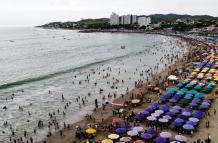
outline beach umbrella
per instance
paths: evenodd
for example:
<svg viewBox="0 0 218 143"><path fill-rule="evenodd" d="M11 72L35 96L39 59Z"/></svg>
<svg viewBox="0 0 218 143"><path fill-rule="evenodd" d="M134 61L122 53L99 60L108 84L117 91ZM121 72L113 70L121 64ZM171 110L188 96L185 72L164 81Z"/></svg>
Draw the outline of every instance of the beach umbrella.
<svg viewBox="0 0 218 143"><path fill-rule="evenodd" d="M182 125L182 123L180 122L175 122L175 120L172 124L173 126L178 127Z"/></svg>
<svg viewBox="0 0 218 143"><path fill-rule="evenodd" d="M184 129L189 131L194 130L194 126L193 126L189 124L185 124L184 126L183 124L183 129Z"/></svg>
<svg viewBox="0 0 218 143"><path fill-rule="evenodd" d="M159 117L161 115L158 113L152 113L151 116L154 117Z"/></svg>
<svg viewBox="0 0 218 143"><path fill-rule="evenodd" d="M176 141L172 141L169 143L180 143L182 142Z"/></svg>
<svg viewBox="0 0 218 143"><path fill-rule="evenodd" d="M145 143L145 142L141 140L137 140L132 143Z"/></svg>
<svg viewBox="0 0 218 143"><path fill-rule="evenodd" d="M203 105L210 106L210 103L205 101L201 104Z"/></svg>
<svg viewBox="0 0 218 143"><path fill-rule="evenodd" d="M86 130L86 133L91 134L97 133L96 132L96 130L92 128L90 128Z"/></svg>
<svg viewBox="0 0 218 143"><path fill-rule="evenodd" d="M152 138L152 135L148 133L145 133L141 135L141 138L145 140L148 140Z"/></svg>
<svg viewBox="0 0 218 143"><path fill-rule="evenodd" d="M163 116L163 119L166 119L171 120L173 118L171 117L172 116L167 115Z"/></svg>
<svg viewBox="0 0 218 143"><path fill-rule="evenodd" d="M154 136L158 133L154 130L152 129L148 129L150 130L147 130L147 133L152 135L153 136Z"/></svg>
<svg viewBox="0 0 218 143"><path fill-rule="evenodd" d="M166 141L166 138L160 137L158 137L154 139L155 143L166 143L167 139Z"/></svg>
<svg viewBox="0 0 218 143"><path fill-rule="evenodd" d="M148 115L147 120L152 121L158 120L157 119L157 118L153 116L149 116Z"/></svg>
<svg viewBox="0 0 218 143"><path fill-rule="evenodd" d="M196 126L197 124L197 122L189 121L187 121L186 124L191 124L189 125Z"/></svg>
<svg viewBox="0 0 218 143"><path fill-rule="evenodd" d="M175 113L179 113L179 110L175 109L171 109L168 111Z"/></svg>
<svg viewBox="0 0 218 143"><path fill-rule="evenodd" d="M135 136L139 134L138 133L137 131L131 131L133 130L129 131L128 130L127 135L131 136Z"/></svg>
<svg viewBox="0 0 218 143"><path fill-rule="evenodd" d="M160 118L162 119L157 120L162 123L167 123L168 121L168 119Z"/></svg>
<svg viewBox="0 0 218 143"><path fill-rule="evenodd" d="M137 127L135 127L132 129L133 131L142 132L144 131L144 128L139 126Z"/></svg>
<svg viewBox="0 0 218 143"><path fill-rule="evenodd" d="M203 93L199 93L195 95L195 98L201 98L205 95Z"/></svg>
<svg viewBox="0 0 218 143"><path fill-rule="evenodd" d="M183 123L184 121L184 120L180 118L176 118L175 121L176 122Z"/></svg>
<svg viewBox="0 0 218 143"><path fill-rule="evenodd" d="M119 141L125 142L129 142L133 139L130 137L123 137L119 139L121 140Z"/></svg>
<svg viewBox="0 0 218 143"><path fill-rule="evenodd" d="M165 138L169 138L173 135L169 132L161 132L160 135L161 137Z"/></svg>
<svg viewBox="0 0 218 143"><path fill-rule="evenodd" d="M201 104L200 109L208 109L210 107L207 105L202 105Z"/></svg>
<svg viewBox="0 0 218 143"><path fill-rule="evenodd" d="M181 106L177 105L175 106L173 106L172 109L181 110L182 109Z"/></svg>
<svg viewBox="0 0 218 143"><path fill-rule="evenodd" d="M162 110L156 110L155 113L162 114L165 112Z"/></svg>
<svg viewBox="0 0 218 143"><path fill-rule="evenodd" d="M187 105L189 101L186 99L182 99L178 102L180 103L178 104Z"/></svg>
<svg viewBox="0 0 218 143"><path fill-rule="evenodd" d="M132 104L136 104L140 103L140 100L136 99L134 99L130 102L132 102Z"/></svg>
<svg viewBox="0 0 218 143"><path fill-rule="evenodd" d="M185 110L182 114L182 115L187 116L191 116L191 113L186 111Z"/></svg>
<svg viewBox="0 0 218 143"><path fill-rule="evenodd" d="M126 124L125 124L122 126L121 127L126 129L127 130L131 128L132 126L128 123Z"/></svg>
<svg viewBox="0 0 218 143"><path fill-rule="evenodd" d="M110 139L105 139L100 143L112 143L114 142Z"/></svg>
<svg viewBox="0 0 218 143"><path fill-rule="evenodd" d="M114 140L119 138L119 135L115 134L111 134L107 136L109 137L107 138Z"/></svg>
<svg viewBox="0 0 218 143"><path fill-rule="evenodd" d="M86 139L81 142L83 143L94 143L94 140L92 139Z"/></svg>
<svg viewBox="0 0 218 143"><path fill-rule="evenodd" d="M121 134L125 133L126 131L126 129L124 128L117 128L116 131L116 133Z"/></svg>
<svg viewBox="0 0 218 143"><path fill-rule="evenodd" d="M199 122L199 119L197 118L192 117L188 119L190 120L189 121L195 122Z"/></svg>
<svg viewBox="0 0 218 143"><path fill-rule="evenodd" d="M187 142L187 138L184 136L180 135L176 135L175 138L177 141L183 142Z"/></svg>
<svg viewBox="0 0 218 143"><path fill-rule="evenodd" d="M193 95L197 93L197 91L195 90L191 90L186 94L192 94Z"/></svg>

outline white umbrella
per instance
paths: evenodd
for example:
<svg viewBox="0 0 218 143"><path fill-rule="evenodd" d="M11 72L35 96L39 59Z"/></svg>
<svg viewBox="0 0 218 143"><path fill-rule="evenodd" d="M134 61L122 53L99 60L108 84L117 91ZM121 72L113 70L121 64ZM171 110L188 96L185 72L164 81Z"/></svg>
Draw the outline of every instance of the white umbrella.
<svg viewBox="0 0 218 143"><path fill-rule="evenodd" d="M165 112L162 110L156 110L155 113L162 114Z"/></svg>
<svg viewBox="0 0 218 143"><path fill-rule="evenodd" d="M114 139L118 139L119 137L119 135L115 134L111 134L107 136L109 137L107 138L114 140Z"/></svg>
<svg viewBox="0 0 218 143"><path fill-rule="evenodd" d="M178 80L178 79L175 75L171 75L167 78L170 80Z"/></svg>
<svg viewBox="0 0 218 143"><path fill-rule="evenodd" d="M132 102L134 104L136 104L140 102L141 101L137 99L133 99Z"/></svg>
<svg viewBox="0 0 218 143"><path fill-rule="evenodd" d="M137 127L135 127L132 129L133 131L142 132L144 131L144 128L139 126Z"/></svg>
<svg viewBox="0 0 218 143"><path fill-rule="evenodd" d="M160 118L162 119L157 120L162 123L167 123L168 121L168 119Z"/></svg>
<svg viewBox="0 0 218 143"><path fill-rule="evenodd" d="M137 131L130 130L132 131L129 131L128 130L127 135L131 136L135 136L139 134L138 133Z"/></svg>
<svg viewBox="0 0 218 143"><path fill-rule="evenodd" d="M169 132L161 132L160 135L161 137L165 138L169 138L173 135Z"/></svg>
<svg viewBox="0 0 218 143"><path fill-rule="evenodd" d="M150 116L149 117L148 115L147 120L152 121L158 120L155 118L157 117Z"/></svg>
<svg viewBox="0 0 218 143"><path fill-rule="evenodd" d="M158 113L152 113L151 116L155 117L159 117L161 115Z"/></svg>
<svg viewBox="0 0 218 143"><path fill-rule="evenodd" d="M175 138L177 141L183 142L187 142L187 138L184 136L180 135L176 135Z"/></svg>
<svg viewBox="0 0 218 143"><path fill-rule="evenodd" d="M192 117L188 119L190 120L189 121L195 122L199 122L199 119L197 118Z"/></svg>

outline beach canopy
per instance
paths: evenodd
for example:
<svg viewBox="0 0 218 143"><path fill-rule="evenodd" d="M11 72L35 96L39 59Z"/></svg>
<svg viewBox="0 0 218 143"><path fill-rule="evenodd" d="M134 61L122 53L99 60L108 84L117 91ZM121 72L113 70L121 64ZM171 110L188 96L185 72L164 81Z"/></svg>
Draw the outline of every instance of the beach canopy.
<svg viewBox="0 0 218 143"><path fill-rule="evenodd" d="M166 138L160 137L158 137L154 139L155 143L166 143L167 142Z"/></svg>
<svg viewBox="0 0 218 143"><path fill-rule="evenodd" d="M96 130L92 128L90 128L86 130L86 133L91 134L97 133L96 132Z"/></svg>
<svg viewBox="0 0 218 143"><path fill-rule="evenodd" d="M187 138L184 136L180 135L176 135L175 138L177 141L183 142L187 142Z"/></svg>
<svg viewBox="0 0 218 143"><path fill-rule="evenodd" d="M115 134L111 134L107 136L109 137L107 138L114 140L114 139L118 139L119 137L119 135Z"/></svg>
<svg viewBox="0 0 218 143"><path fill-rule="evenodd" d="M119 139L121 140L119 141L124 142L129 142L133 139L130 137L123 137Z"/></svg>
<svg viewBox="0 0 218 143"><path fill-rule="evenodd" d="M194 130L194 126L193 126L189 124L185 124L184 126L183 124L183 129L184 129L189 131Z"/></svg>
<svg viewBox="0 0 218 143"><path fill-rule="evenodd" d="M161 138L162 137L165 138L169 138L173 135L169 132L164 132L166 131L160 133Z"/></svg>
<svg viewBox="0 0 218 143"><path fill-rule="evenodd" d="M127 135L131 136L135 136L139 134L138 133L137 131L130 130L132 131L129 131L128 130Z"/></svg>
<svg viewBox="0 0 218 143"><path fill-rule="evenodd" d="M126 131L126 129L124 128L117 128L116 131L116 133L121 134L125 133Z"/></svg>
<svg viewBox="0 0 218 143"><path fill-rule="evenodd" d="M112 143L114 142L110 139L105 139L100 143Z"/></svg>
<svg viewBox="0 0 218 143"><path fill-rule="evenodd" d="M153 136L152 135L148 133L145 133L141 135L141 138L145 140L148 140L152 138Z"/></svg>
<svg viewBox="0 0 218 143"><path fill-rule="evenodd" d="M192 117L188 119L190 120L188 121L199 122L199 119L197 118Z"/></svg>
<svg viewBox="0 0 218 143"><path fill-rule="evenodd" d="M174 75L170 75L168 78L168 80L171 80L174 81L179 79Z"/></svg>
<svg viewBox="0 0 218 143"><path fill-rule="evenodd" d="M142 140L137 140L132 143L146 143Z"/></svg>
<svg viewBox="0 0 218 143"><path fill-rule="evenodd" d="M142 132L144 131L144 128L139 126L137 127L135 127L132 129L133 131Z"/></svg>

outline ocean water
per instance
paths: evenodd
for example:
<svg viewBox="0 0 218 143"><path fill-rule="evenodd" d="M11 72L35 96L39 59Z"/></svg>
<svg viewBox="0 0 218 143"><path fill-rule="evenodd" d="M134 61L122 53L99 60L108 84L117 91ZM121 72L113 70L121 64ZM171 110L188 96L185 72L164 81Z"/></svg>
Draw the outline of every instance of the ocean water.
<svg viewBox="0 0 218 143"><path fill-rule="evenodd" d="M162 70L165 64L170 64L174 63L175 59L170 63L167 57L172 57L178 54L181 58L186 51L186 44L174 38L156 35L114 33L78 33L78 31L64 30L52 30L36 28L0 28L0 142L9 142L9 138L12 129L16 134L13 138L23 135L24 130L28 131L28 136L32 135L34 129L37 129L37 135L34 136L34 141L38 141L42 139L46 136L48 130L46 127L48 121L50 121L48 113L56 112L56 118L60 122L72 123L78 121L87 113L92 113L94 106L94 100L98 99L99 103L104 102L102 96L115 93L118 95L126 93L126 88L133 89L135 81L141 80L146 81L146 74L140 75L144 70L153 69L159 63L159 68L155 72ZM36 125L40 119L45 124L45 128L38 130ZM86 104L81 106L81 101L75 102L78 96L82 98L87 98ZM124 80L124 83L115 83L115 79ZM71 103L67 109L63 107L69 102ZM9 125L4 127L3 125L6 120ZM121 45L125 45L126 49L120 49ZM107 78L103 78L107 73L111 76ZM104 90L101 94L99 93L100 87ZM62 93L66 99L62 102ZM19 110L19 106L23 107L23 111ZM117 88L110 88L114 84ZM86 80L89 74L89 82ZM113 99L105 99L111 102ZM61 114L57 114L58 108ZM62 111L67 113L63 116ZM92 94L88 98L88 93ZM6 106L6 111L2 108ZM51 92L49 95L49 89Z"/></svg>

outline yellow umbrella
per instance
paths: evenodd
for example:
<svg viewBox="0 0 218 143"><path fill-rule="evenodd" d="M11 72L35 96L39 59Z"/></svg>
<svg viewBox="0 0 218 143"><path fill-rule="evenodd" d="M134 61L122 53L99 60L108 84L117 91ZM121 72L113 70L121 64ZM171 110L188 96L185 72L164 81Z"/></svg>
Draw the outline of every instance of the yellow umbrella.
<svg viewBox="0 0 218 143"><path fill-rule="evenodd" d="M91 134L97 133L96 132L96 130L92 128L90 128L86 130L86 133Z"/></svg>
<svg viewBox="0 0 218 143"><path fill-rule="evenodd" d="M109 137L107 138L114 140L114 139L118 139L119 137L119 135L115 134L111 134L107 136Z"/></svg>
<svg viewBox="0 0 218 143"><path fill-rule="evenodd" d="M197 68L193 71L195 72L199 72L200 70L201 69Z"/></svg>
<svg viewBox="0 0 218 143"><path fill-rule="evenodd" d="M216 71L216 69L210 69L209 73L215 73Z"/></svg>
<svg viewBox="0 0 218 143"><path fill-rule="evenodd" d="M191 75L197 75L197 72L192 72Z"/></svg>
<svg viewBox="0 0 218 143"><path fill-rule="evenodd" d="M106 139L101 142L102 143L113 143L113 141L109 139Z"/></svg>

